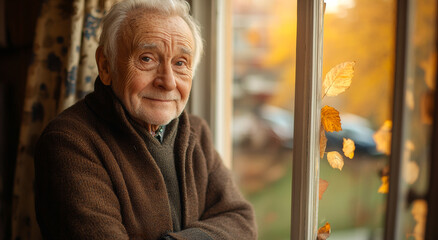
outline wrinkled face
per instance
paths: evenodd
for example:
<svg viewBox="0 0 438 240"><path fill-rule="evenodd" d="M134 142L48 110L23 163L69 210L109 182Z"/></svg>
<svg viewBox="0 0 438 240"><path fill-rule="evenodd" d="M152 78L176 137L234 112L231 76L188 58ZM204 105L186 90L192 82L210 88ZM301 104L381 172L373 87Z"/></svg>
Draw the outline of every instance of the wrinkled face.
<svg viewBox="0 0 438 240"><path fill-rule="evenodd" d="M121 30L121 35L117 43L118 50L116 64L116 74L111 74L113 91L123 104L131 116L142 125L165 125L180 115L188 100L192 82L192 66L194 47L194 40L191 30L181 17L175 16L170 17L152 13L138 11L132 13Z"/></svg>

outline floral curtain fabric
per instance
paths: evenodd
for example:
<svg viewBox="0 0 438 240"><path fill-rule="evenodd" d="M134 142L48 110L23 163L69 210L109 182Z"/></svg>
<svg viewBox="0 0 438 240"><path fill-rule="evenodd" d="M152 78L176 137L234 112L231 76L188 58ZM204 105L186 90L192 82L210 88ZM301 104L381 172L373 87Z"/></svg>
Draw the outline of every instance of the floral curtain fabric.
<svg viewBox="0 0 438 240"><path fill-rule="evenodd" d="M104 14L116 0L43 0L42 8L37 24L32 61L28 71L23 114L14 184L12 219L12 239L42 239L36 222L34 206L34 190L33 186L34 178L33 156L35 143L46 124L57 114L77 101L93 90L94 81L98 73L94 56L100 33L100 24Z"/></svg>

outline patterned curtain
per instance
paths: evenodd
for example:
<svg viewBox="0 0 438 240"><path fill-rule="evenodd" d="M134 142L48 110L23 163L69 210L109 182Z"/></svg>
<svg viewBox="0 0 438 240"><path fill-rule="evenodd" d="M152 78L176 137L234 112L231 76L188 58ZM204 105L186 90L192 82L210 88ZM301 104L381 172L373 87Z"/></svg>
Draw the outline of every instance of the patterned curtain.
<svg viewBox="0 0 438 240"><path fill-rule="evenodd" d="M101 20L104 14L116 0L44 0L37 24L33 58L28 73L20 135L14 184L12 218L12 239L42 239L36 222L34 206L34 171L33 156L35 143L46 124L57 114L77 101L93 90L93 83L98 73L95 61L95 50L97 46Z"/></svg>

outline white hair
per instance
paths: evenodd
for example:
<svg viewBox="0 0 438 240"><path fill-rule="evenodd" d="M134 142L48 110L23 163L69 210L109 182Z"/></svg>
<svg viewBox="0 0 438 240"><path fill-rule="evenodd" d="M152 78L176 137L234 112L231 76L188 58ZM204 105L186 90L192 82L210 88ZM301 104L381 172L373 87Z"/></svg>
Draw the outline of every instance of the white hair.
<svg viewBox="0 0 438 240"><path fill-rule="evenodd" d="M115 70L115 63L117 51L117 40L121 31L121 27L126 19L129 13L135 10L144 9L153 13L158 13L170 16L179 16L186 22L192 32L195 43L193 62L192 67L194 73L201 58L203 50L203 43L200 31L200 27L196 20L190 15L190 5L184 0L124 0L112 6L110 10L103 19L102 31L99 42L99 46L103 48L103 52L109 62L110 67Z"/></svg>

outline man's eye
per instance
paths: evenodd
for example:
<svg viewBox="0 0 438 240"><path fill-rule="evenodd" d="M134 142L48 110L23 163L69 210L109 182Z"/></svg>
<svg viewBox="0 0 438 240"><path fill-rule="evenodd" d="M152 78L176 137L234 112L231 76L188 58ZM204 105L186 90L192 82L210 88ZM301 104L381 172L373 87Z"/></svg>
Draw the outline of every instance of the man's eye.
<svg viewBox="0 0 438 240"><path fill-rule="evenodd" d="M178 66L181 66L185 65L185 62L181 61L180 61L176 62L177 67Z"/></svg>
<svg viewBox="0 0 438 240"><path fill-rule="evenodd" d="M142 57L141 60L145 62L150 62L152 59L149 57Z"/></svg>

